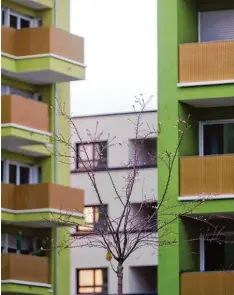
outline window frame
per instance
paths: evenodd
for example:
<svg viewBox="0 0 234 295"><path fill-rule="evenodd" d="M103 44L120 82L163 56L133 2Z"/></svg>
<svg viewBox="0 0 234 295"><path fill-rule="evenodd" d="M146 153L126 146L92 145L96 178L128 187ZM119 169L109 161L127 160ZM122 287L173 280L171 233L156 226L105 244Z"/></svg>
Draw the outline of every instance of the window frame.
<svg viewBox="0 0 234 295"><path fill-rule="evenodd" d="M4 26L9 27L10 27L10 17L11 15L16 17L17 19L17 23L16 28L12 28L15 29L21 29L20 23L21 19L23 19L27 21L29 21L29 28L36 27L40 27L42 22L41 23L41 19L37 18L36 18L22 14L14 10L8 8L2 7L1 6L1 11L4 11L5 15L3 23Z"/></svg>
<svg viewBox="0 0 234 295"><path fill-rule="evenodd" d="M2 159L1 161L3 162L3 183L5 183L9 184L9 167L12 163L12 165L16 165L16 184L14 185L20 185L20 167L24 167L29 168L29 183L27 184L36 184L40 182L36 181L39 179L38 175L40 167L41 166L32 166L28 164L22 163L16 161L10 160L6 160Z"/></svg>
<svg viewBox="0 0 234 295"><path fill-rule="evenodd" d="M102 140L104 141L87 142L82 142L84 143L77 142L76 145L75 149L76 151L76 169L79 170L85 170L85 168L83 167L79 167L79 165L81 162L79 159L80 156L79 155L80 149L79 151L80 146L83 147L86 145L88 145L92 146L92 159L82 161L85 163L92 163L92 166L87 168L90 169L96 170L101 169L107 167L108 167L108 141L106 140ZM101 151L105 150L106 156L106 157L95 160L95 145L103 145L104 147ZM102 165L99 165L95 166L94 163L96 162L98 161L102 162Z"/></svg>
<svg viewBox="0 0 234 295"><path fill-rule="evenodd" d="M199 156L205 156L204 153L204 126L207 125L225 124L232 124L234 123L234 119L224 119L222 120L213 120L203 121L199 121Z"/></svg>
<svg viewBox="0 0 234 295"><path fill-rule="evenodd" d="M88 268L76 269L76 286L77 294L89 294L91 293L90 292L84 293L79 293L79 289L82 288L93 288L93 289L101 287L102 289L106 284L106 293L105 292L103 293L103 291L100 293L93 291L91 294L104 294L108 294L108 268L104 268L102 267L100 268ZM93 271L93 285L81 286L80 287L79 280L79 275L80 271ZM101 270L103 275L103 284L101 285L96 285L95 282L95 271L98 271ZM104 281L105 275L106 275L106 282ZM103 272L106 272L106 274L105 273Z"/></svg>

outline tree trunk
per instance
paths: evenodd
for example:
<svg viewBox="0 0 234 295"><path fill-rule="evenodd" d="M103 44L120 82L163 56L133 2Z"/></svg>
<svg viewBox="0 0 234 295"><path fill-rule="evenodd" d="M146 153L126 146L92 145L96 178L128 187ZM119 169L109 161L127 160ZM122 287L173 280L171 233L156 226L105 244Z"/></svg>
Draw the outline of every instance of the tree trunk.
<svg viewBox="0 0 234 295"><path fill-rule="evenodd" d="M117 269L118 286L118 295L123 295L123 267L121 263L119 263Z"/></svg>

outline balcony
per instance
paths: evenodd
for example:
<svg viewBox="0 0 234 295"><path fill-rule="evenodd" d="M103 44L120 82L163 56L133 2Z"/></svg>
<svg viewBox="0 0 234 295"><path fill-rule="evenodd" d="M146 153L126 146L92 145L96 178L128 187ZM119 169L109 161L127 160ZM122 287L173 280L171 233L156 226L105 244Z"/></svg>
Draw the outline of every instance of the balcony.
<svg viewBox="0 0 234 295"><path fill-rule="evenodd" d="M2 26L1 30L2 34L2 73L6 76L8 76L34 84L48 84L60 82L66 82L84 79L85 75L84 58L84 42L83 38L71 34L55 27L39 27L16 30L8 27Z"/></svg>
<svg viewBox="0 0 234 295"><path fill-rule="evenodd" d="M205 272L183 273L181 276L181 295L206 295L210 294L215 295L219 295L234 294L234 283L233 285L234 277L234 271L225 271L223 272Z"/></svg>
<svg viewBox="0 0 234 295"><path fill-rule="evenodd" d="M1 183L2 201L2 220L12 223L23 223L30 226L34 224L35 227L39 226L50 227L68 225L80 219L82 215L84 204L84 194L83 190L77 189L55 184L35 184L14 186L16 185Z"/></svg>
<svg viewBox="0 0 234 295"><path fill-rule="evenodd" d="M49 262L48 257L39 257L30 255L14 254L1 254L1 271L2 275L1 279L5 283L1 285L7 284L9 280L29 282L36 284L36 283L43 284L48 287L50 287L49 282Z"/></svg>
<svg viewBox="0 0 234 295"><path fill-rule="evenodd" d="M205 195L213 197L226 197L223 195L234 195L234 155L229 155L195 156L183 157L180 161L180 198L186 197L197 196Z"/></svg>
<svg viewBox="0 0 234 295"><path fill-rule="evenodd" d="M13 0L11 1L27 7L31 8L35 10L39 10L51 8L53 7L53 0L26 0L28 1L22 0Z"/></svg>
<svg viewBox="0 0 234 295"><path fill-rule="evenodd" d="M49 131L49 109L47 104L40 102L15 95L2 95L1 98L1 116L2 148L12 151L30 154L30 151L20 150L21 146L44 144L50 143L51 134Z"/></svg>
<svg viewBox="0 0 234 295"><path fill-rule="evenodd" d="M179 84L186 86L186 85L193 84L193 85L200 84L233 83L234 79L234 41L227 41L223 42L209 42L199 43L181 44L179 48Z"/></svg>

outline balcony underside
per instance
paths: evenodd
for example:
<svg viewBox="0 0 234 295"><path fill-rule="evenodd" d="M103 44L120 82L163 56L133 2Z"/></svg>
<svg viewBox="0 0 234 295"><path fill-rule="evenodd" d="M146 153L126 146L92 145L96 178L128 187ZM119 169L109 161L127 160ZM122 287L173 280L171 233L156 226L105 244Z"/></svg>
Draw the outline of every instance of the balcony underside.
<svg viewBox="0 0 234 295"><path fill-rule="evenodd" d="M14 2L26 7L29 7L35 10L39 10L51 8L53 7L53 2L50 0L12 0L12 2Z"/></svg>
<svg viewBox="0 0 234 295"><path fill-rule="evenodd" d="M198 108L202 108L221 107L230 107L234 106L234 97L222 97L218 98L211 98L203 99L205 98L195 99L184 99L180 101L183 102L194 107ZM233 93L234 91L234 86L233 88Z"/></svg>
<svg viewBox="0 0 234 295"><path fill-rule="evenodd" d="M6 224L15 224L20 226L35 227L48 227L48 228L82 223L82 217L84 201L83 191L81 190L54 184L42 184L26 185L14 186L16 185L2 183L2 222Z"/></svg>
<svg viewBox="0 0 234 295"><path fill-rule="evenodd" d="M26 58L19 59L14 56L6 56L2 55L2 68L1 72L4 76L34 84L48 84L81 80L85 80L85 69L81 66L68 61L63 60L53 56L40 57Z"/></svg>

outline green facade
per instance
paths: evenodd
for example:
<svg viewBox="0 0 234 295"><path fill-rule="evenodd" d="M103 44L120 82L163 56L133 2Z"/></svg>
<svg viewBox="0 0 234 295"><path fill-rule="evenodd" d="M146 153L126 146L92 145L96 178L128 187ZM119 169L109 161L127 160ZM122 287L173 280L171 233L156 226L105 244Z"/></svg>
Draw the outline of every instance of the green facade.
<svg viewBox="0 0 234 295"><path fill-rule="evenodd" d="M198 141L199 131L199 121L207 120L230 119L234 119L234 107L218 107L202 108L189 105L190 100L219 99L233 97L234 93L234 85L216 85L185 87L179 87L179 45L183 43L194 43L198 42L198 11L204 11L226 9L234 9L234 4L228 1L162 0L158 0L158 120L161 125L161 131L158 141L158 156L162 155L167 150L173 153L178 143L181 126L177 118L187 120L190 115L189 123L191 127L186 133L179 149L179 153L175 160L169 187L167 194L168 210L176 214L182 213L184 209L182 202L177 200L180 195L180 157L187 156L199 155L199 145ZM169 241L176 242L172 245L164 246L160 246L159 251L158 294L163 295L180 295L180 272L188 270L199 271L199 254L196 258L193 253L199 253L199 241L187 242L192 237L199 236L199 229L197 230L193 224L178 219L169 225L167 237L164 234L161 242ZM193 213L199 214L214 213L228 213L234 211L234 199L222 200L209 201L198 207ZM158 195L160 200L163 193L167 179L168 171L163 162L159 160L158 167L158 182L159 190Z"/></svg>
<svg viewBox="0 0 234 295"><path fill-rule="evenodd" d="M47 84L45 80L42 84L33 84L25 80L11 78L19 71L22 72L26 71L39 72L45 69L57 72L66 75L72 72L73 80L84 79L84 68L66 61L53 57L44 57L21 60L16 60L11 57L2 56L2 68L11 73L11 75L2 75L2 84L41 94L42 102L49 104L49 124L51 135L45 135L35 132L31 132L13 127L6 127L2 128L2 137L14 137L20 142L30 140L32 145L26 144L24 147L25 153L16 153L6 149L2 150L2 158L30 165L36 165L41 166L42 170L41 182L46 183L56 183L70 187L70 166L58 157L56 160L53 151L55 141L53 137L55 130L54 122L55 112L54 100L55 94L55 84ZM2 284L2 290L3 294L32 294L39 295L50 294L59 295L70 294L70 262L69 249L65 249L56 254L53 248L53 242L55 238L55 227L48 228L37 228L36 232L40 231L41 235L51 242L45 247L50 248L49 254L50 268L50 280L51 288L47 288L36 286L19 285L10 283ZM27 2L34 2L45 6L45 9L33 9L33 6L24 6L12 1L4 0L1 3L2 7L9 8L20 14L30 17L41 18L43 26L55 26L65 31L69 31L70 23L70 0L33 0ZM40 219L45 218L52 220L56 220L56 215L47 213L43 216L39 213L14 213L4 212L2 215L2 233L16 230L17 222L28 222L29 226L22 228L17 226L17 231L29 232L29 236L35 235L35 230L29 228L31 222L40 222ZM57 95L59 103L64 107L68 115L70 112L70 91L69 82L62 82L58 81L57 86L58 90ZM68 120L62 116L57 116L57 128L67 140L69 138L70 128ZM57 227L57 235L58 245L69 238L69 230L66 228ZM69 147L64 144L59 142L57 148L62 155L66 155L70 154ZM27 155L27 151L34 151L42 154L42 157L35 157ZM57 179L55 179L55 161L57 161ZM44 144L50 144L51 152L45 148ZM57 261L57 273L55 270L55 258ZM55 25L55 17L57 14L57 22Z"/></svg>

